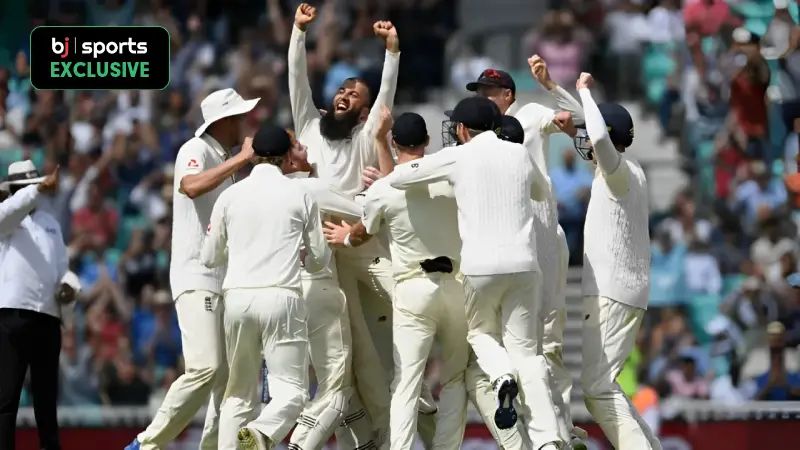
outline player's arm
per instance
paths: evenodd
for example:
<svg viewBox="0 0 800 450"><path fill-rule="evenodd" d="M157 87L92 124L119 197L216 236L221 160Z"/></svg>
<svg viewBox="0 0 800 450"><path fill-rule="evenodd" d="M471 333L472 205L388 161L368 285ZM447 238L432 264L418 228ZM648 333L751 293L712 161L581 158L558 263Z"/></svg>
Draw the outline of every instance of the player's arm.
<svg viewBox="0 0 800 450"><path fill-rule="evenodd" d="M362 208L351 198L337 191L325 181L321 179L308 178L306 179L296 180L303 183L317 203L318 207L322 213L344 218L353 221L360 219Z"/></svg>
<svg viewBox="0 0 800 450"><path fill-rule="evenodd" d="M594 149L594 156L604 176L606 183L613 194L618 197L627 193L629 189L629 179L630 175L628 166L624 164L621 156L614 146L608 133L606 124L598 107L591 94L590 88L593 82L591 75L587 73L582 73L576 85L583 104L586 123L586 129Z"/></svg>
<svg viewBox="0 0 800 450"><path fill-rule="evenodd" d="M371 108L360 138L367 145L360 147L364 150L370 151L380 120L383 106L391 110L393 107L399 70L400 53L398 33L393 24L388 21L377 21L373 26L374 33L385 42L386 51L380 88Z"/></svg>
<svg viewBox="0 0 800 450"><path fill-rule="evenodd" d="M546 200L550 187L549 181L547 176L541 169L535 161L531 160L531 163L533 171L533 182L531 186L531 199L538 201L542 201Z"/></svg>
<svg viewBox="0 0 800 450"><path fill-rule="evenodd" d="M389 134L393 125L393 121L391 111L388 107L384 106L381 109L378 127L374 140L375 147L377 152L379 169L381 175L385 176L389 174L394 170L395 162L389 144Z"/></svg>
<svg viewBox="0 0 800 450"><path fill-rule="evenodd" d="M396 166L394 171L388 176L390 185L394 188L402 190L408 189L415 185L424 184L429 184L441 181L447 181L452 184L454 171L457 158L457 148L453 147L449 147L443 149L436 153L408 163Z"/></svg>
<svg viewBox="0 0 800 450"><path fill-rule="evenodd" d="M254 154L251 137L246 137L239 153L221 164L204 171L205 163L204 155L201 149L183 149L176 160L176 178L179 178L179 192L190 198L194 199L215 189L223 182L232 176L248 163Z"/></svg>
<svg viewBox="0 0 800 450"><path fill-rule="evenodd" d="M317 203L306 193L304 198L307 214L307 218L302 238L306 252L304 263L305 270L311 273L319 272L329 264L331 257L331 251L327 244L326 240L321 227L321 222L319 210Z"/></svg>
<svg viewBox="0 0 800 450"><path fill-rule="evenodd" d="M53 173L47 176L41 183L23 188L5 200L0 205L0 235L8 235L13 233L31 211L36 208L37 201L42 193L54 192L58 185L59 181L59 167L56 167Z"/></svg>
<svg viewBox="0 0 800 450"><path fill-rule="evenodd" d="M200 255L200 261L205 267L212 268L221 266L225 264L227 260L227 232L225 218L225 204L227 196L224 192L214 204L207 232L202 244Z"/></svg>
<svg viewBox="0 0 800 450"><path fill-rule="evenodd" d="M302 133L305 128L311 121L320 117L320 113L314 104L313 97L308 75L306 45L306 30L308 25L316 19L316 8L302 2L296 11L295 20L290 39L288 54L288 78L290 102L294 126L298 135Z"/></svg>
<svg viewBox="0 0 800 450"><path fill-rule="evenodd" d="M383 210L379 196L374 189L366 191L362 218L352 225L344 221L338 225L332 222L325 222L325 227L324 231L328 243L335 246L354 247L358 247L367 241L380 230L383 219Z"/></svg>
<svg viewBox="0 0 800 450"><path fill-rule="evenodd" d="M572 120L583 121L583 111L581 103L551 79L546 62L538 55L533 55L528 61L533 78L545 89L551 94L555 100L559 110L568 113ZM564 128L563 123L559 125L558 121L566 121L566 117L558 117L554 110L552 115L548 117L544 117L540 124L542 131L549 134L555 133L561 131L570 134L568 130Z"/></svg>

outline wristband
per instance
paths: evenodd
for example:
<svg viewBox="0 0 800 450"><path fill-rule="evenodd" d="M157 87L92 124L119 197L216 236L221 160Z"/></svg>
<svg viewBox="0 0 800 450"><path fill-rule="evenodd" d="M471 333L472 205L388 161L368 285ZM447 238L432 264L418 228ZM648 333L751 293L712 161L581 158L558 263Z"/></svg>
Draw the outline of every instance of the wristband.
<svg viewBox="0 0 800 450"><path fill-rule="evenodd" d="M352 246L350 233L347 233L347 234L344 239L344 241L343 243L345 247L351 248Z"/></svg>

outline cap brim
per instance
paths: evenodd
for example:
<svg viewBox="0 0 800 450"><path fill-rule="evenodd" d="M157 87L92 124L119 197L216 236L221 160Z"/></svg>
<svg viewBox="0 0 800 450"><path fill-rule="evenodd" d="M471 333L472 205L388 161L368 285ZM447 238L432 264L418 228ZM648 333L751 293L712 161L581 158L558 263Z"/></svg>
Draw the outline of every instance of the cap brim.
<svg viewBox="0 0 800 450"><path fill-rule="evenodd" d="M452 117L454 110L446 110L444 113L446 117L451 118L453 118Z"/></svg>
<svg viewBox="0 0 800 450"><path fill-rule="evenodd" d="M7 186L22 186L34 184L38 184L44 181L45 176L34 178L21 180L9 181L5 182Z"/></svg>
<svg viewBox="0 0 800 450"><path fill-rule="evenodd" d="M485 86L493 86L489 84L483 82L479 82L475 81L477 82L471 82L466 85L466 89L473 92L477 91L480 87Z"/></svg>
<svg viewBox="0 0 800 450"><path fill-rule="evenodd" d="M207 120L196 130L195 137L200 137L212 123L224 118L244 114L249 112L255 108L256 104L260 101L260 97L254 99L246 100L243 102L234 106Z"/></svg>

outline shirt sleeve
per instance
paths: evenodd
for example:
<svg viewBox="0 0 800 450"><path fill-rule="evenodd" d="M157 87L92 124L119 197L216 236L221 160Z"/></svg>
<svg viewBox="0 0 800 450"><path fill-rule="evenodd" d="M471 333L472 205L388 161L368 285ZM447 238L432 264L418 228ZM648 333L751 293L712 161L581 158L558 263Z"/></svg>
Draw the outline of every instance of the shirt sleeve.
<svg viewBox="0 0 800 450"><path fill-rule="evenodd" d="M201 145L187 145L181 148L176 158L174 180L175 184L179 186L184 176L201 173L206 167L205 152Z"/></svg>
<svg viewBox="0 0 800 450"><path fill-rule="evenodd" d="M357 203L334 188L330 184L320 179L308 178L302 180L305 184L312 196L316 201L321 212L346 219L357 220L361 217L361 208Z"/></svg>
<svg viewBox="0 0 800 450"><path fill-rule="evenodd" d="M382 225L383 219L383 208L380 201L380 197L375 191L374 186L372 188L366 191L365 200L361 221L365 227L366 231L369 235L376 235L379 231Z"/></svg>
<svg viewBox="0 0 800 450"><path fill-rule="evenodd" d="M399 70L400 53L393 53L387 50L385 53L385 57L380 88L378 93L372 106L365 124L357 137L359 149L362 153L362 157L366 160L370 160L377 157L376 149L373 144L379 121L382 107L385 106L392 110L393 107Z"/></svg>
<svg viewBox="0 0 800 450"><path fill-rule="evenodd" d="M598 164L608 187L612 194L617 197L624 196L629 190L630 169L614 146L608 133L606 124L598 107L593 98L589 89L584 88L579 91L583 105L586 122L586 129L594 149L594 157Z"/></svg>
<svg viewBox="0 0 800 450"><path fill-rule="evenodd" d="M560 131L553 122L555 115L555 111L551 109L535 103L530 103L521 108L517 113L515 117L518 119L524 130L524 145L530 156L537 165L544 170L546 170L546 159L543 142L547 139L549 134Z"/></svg>
<svg viewBox="0 0 800 450"><path fill-rule="evenodd" d="M396 189L405 190L417 184L428 184L440 181L447 181L453 184L453 179L456 162L458 149L454 147L448 147L436 153L408 163L396 166L394 171L387 177L391 186Z"/></svg>
<svg viewBox="0 0 800 450"><path fill-rule="evenodd" d="M288 52L288 78L290 102L295 131L299 136L313 119L320 119L320 113L313 101L313 97L308 75L306 46L306 33L293 25Z"/></svg>
<svg viewBox="0 0 800 450"><path fill-rule="evenodd" d="M324 268L329 264L331 257L331 251L322 232L320 215L318 206L308 193L304 193L304 200L307 214L306 223L303 233L303 242L307 252L304 262L305 269L310 273L318 272Z"/></svg>
<svg viewBox="0 0 800 450"><path fill-rule="evenodd" d="M548 178L534 161L529 160L530 165L532 166L533 176L533 182L531 186L531 199L538 201L542 201L546 200L549 189L549 182Z"/></svg>
<svg viewBox="0 0 800 450"><path fill-rule="evenodd" d="M551 95L555 100L559 110L570 112L574 121L577 123L582 123L585 121L583 109L580 102L576 98L563 88L557 85L554 89L549 91Z"/></svg>
<svg viewBox="0 0 800 450"><path fill-rule="evenodd" d="M227 232L225 220L225 207L224 202L225 196L222 194L214 205L206 235L203 241L200 258L202 264L209 268L219 267L225 264L227 260Z"/></svg>
<svg viewBox="0 0 800 450"><path fill-rule="evenodd" d="M18 191L0 204L0 235L5 236L13 233L17 227L21 224L25 217L35 208L37 199L39 198L39 192L36 185L30 185Z"/></svg>

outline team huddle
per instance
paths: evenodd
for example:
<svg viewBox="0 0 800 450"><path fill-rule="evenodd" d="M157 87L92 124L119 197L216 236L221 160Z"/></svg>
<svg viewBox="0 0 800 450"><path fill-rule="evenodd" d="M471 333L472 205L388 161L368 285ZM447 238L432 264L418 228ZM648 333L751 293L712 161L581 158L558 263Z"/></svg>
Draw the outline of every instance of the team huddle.
<svg viewBox="0 0 800 450"><path fill-rule="evenodd" d="M573 425L570 410L571 379L562 359L568 253L545 157L550 133L570 134L581 157L596 166L586 223L583 274L583 363L581 381L587 408L615 448L622 450L662 449L659 443L614 380L632 348L647 305L649 274L648 191L642 167L624 154L633 141L633 120L618 104L596 104L591 94L592 76L582 73L576 87L580 102L550 79L545 61L535 55L528 60L533 78L554 97L559 112L535 103L518 105L514 80L505 72L489 68L465 88L477 94L459 101L442 125L445 149L428 149L430 139L424 119L413 112L391 117L400 60L398 32L390 22L378 21L372 28L387 48L379 91L375 93L358 77L344 81L325 112L315 106L307 73L306 28L317 18L314 7L302 3L297 10L288 53L289 88L294 131L265 125L251 138L239 139L241 116L253 109L259 99L245 100L231 88L212 93L201 102L204 123L179 151L175 165L171 286L181 329L186 371L171 386L153 421L126 449L162 449L180 434L203 405L208 405L200 449L274 449L291 432L289 449L318 450L334 435L340 449L411 449L418 433L427 449L460 449L469 402L479 411L500 449L586 449L586 433ZM440 393L435 401L423 377L434 341L441 348ZM259 412L262 359L266 367L270 400ZM309 399L309 366L313 368L318 388ZM249 177L237 182L234 174L252 162ZM242 150L231 158L229 150L239 144Z"/></svg>

